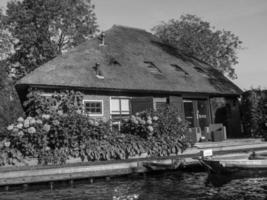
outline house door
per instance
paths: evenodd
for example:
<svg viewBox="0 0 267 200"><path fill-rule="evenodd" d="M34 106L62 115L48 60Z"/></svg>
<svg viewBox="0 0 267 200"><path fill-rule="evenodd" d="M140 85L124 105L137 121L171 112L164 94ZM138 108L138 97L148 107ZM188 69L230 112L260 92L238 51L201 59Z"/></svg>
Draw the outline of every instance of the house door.
<svg viewBox="0 0 267 200"><path fill-rule="evenodd" d="M201 128L201 130L204 130L205 127L209 125L209 117L208 112L209 114L208 104L207 100L196 100L197 104L197 126Z"/></svg>
<svg viewBox="0 0 267 200"><path fill-rule="evenodd" d="M196 116L194 110L194 101L192 100L185 100L183 101L184 105L184 110L185 120L189 123L189 127L193 127L195 126Z"/></svg>
<svg viewBox="0 0 267 200"><path fill-rule="evenodd" d="M186 119L189 123L189 127L200 127L203 131L204 129L204 127L209 125L209 116L208 101L206 100L185 100L183 101L184 105L184 107L185 121Z"/></svg>

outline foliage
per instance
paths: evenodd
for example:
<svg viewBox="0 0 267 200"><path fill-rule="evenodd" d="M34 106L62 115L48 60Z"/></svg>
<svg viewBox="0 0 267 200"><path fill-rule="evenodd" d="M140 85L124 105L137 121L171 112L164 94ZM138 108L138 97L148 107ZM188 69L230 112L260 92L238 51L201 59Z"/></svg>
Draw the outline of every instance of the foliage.
<svg viewBox="0 0 267 200"><path fill-rule="evenodd" d="M47 97L47 101L42 100L38 97L38 91L31 91L32 95L31 105L35 105L32 102L40 102L34 107L39 110L34 117L20 118L14 123L8 126L6 135L0 148L0 165L13 164L17 162L22 162L27 158L34 158L38 159L38 163L43 165L52 164L61 164L72 158L77 158L83 161L93 161L106 160L127 159L145 154L148 156L167 156L181 152L187 147L187 143L184 137L186 126L170 108L156 112L147 112L141 113L137 116L132 116L123 126L124 133L111 131L109 122L98 121L90 118L82 114L76 106L72 107L70 106L76 100L73 98L78 96L76 92L67 91ZM55 101L52 99L58 99L61 103L57 104L59 107L48 110L42 110ZM63 101L67 97L74 101ZM62 107L70 108L63 112ZM138 119L138 124L135 123Z"/></svg>
<svg viewBox="0 0 267 200"><path fill-rule="evenodd" d="M5 66L5 61L0 61L0 139L4 136L4 132L5 128L6 127L20 116L23 115L23 110L21 105L19 99L12 82L8 77L8 73Z"/></svg>
<svg viewBox="0 0 267 200"><path fill-rule="evenodd" d="M13 124L9 125L7 128L7 133L3 143L8 145L2 145L1 154L2 159L1 162L8 161L6 154L15 157L13 154L17 153L19 155L18 160L22 161L26 157L38 158L39 164L61 164L66 162L69 157L80 157L80 148L88 141L96 139L100 141L105 136L104 135L109 133L109 128L104 122L97 122L87 118L88 117L73 112L72 115L57 114L53 116L52 115L44 114L40 117L28 117L25 119L21 117Z"/></svg>
<svg viewBox="0 0 267 200"><path fill-rule="evenodd" d="M13 39L9 32L8 32L4 23L4 15L2 10L0 8L0 60L4 60L5 59L11 54L14 49L13 48Z"/></svg>
<svg viewBox="0 0 267 200"><path fill-rule="evenodd" d="M7 30L15 40L14 47L15 52L9 59L11 64L10 69L13 73L15 78L19 78L44 63L50 60L59 54L81 43L86 39L92 36L97 30L96 18L94 11L94 5L92 5L90 0L24 0L22 1L14 1L8 2L6 13L2 20L5 25L5 30Z"/></svg>
<svg viewBox="0 0 267 200"><path fill-rule="evenodd" d="M242 96L241 107L242 115L242 119L245 132L248 136L257 137L262 137L267 138L267 120L266 95L267 95L266 91L259 89L252 89L252 90L245 92Z"/></svg>
<svg viewBox="0 0 267 200"><path fill-rule="evenodd" d="M27 99L23 104L28 115L33 116L40 115L44 113L48 114L52 114L56 112L68 113L73 111L82 112L82 103L83 95L81 92L77 92L68 90L62 91L56 91L53 93L46 93L45 91L33 89L30 89L27 95Z"/></svg>
<svg viewBox="0 0 267 200"><path fill-rule="evenodd" d="M153 136L155 132L154 133L154 129L157 125L158 116L151 116L145 112L144 113L133 115L129 118L131 119L126 119L123 124L121 129L123 133L129 133L133 135L136 135L146 139Z"/></svg>
<svg viewBox="0 0 267 200"><path fill-rule="evenodd" d="M127 133L141 137L146 139L146 143L147 151L149 155L158 156L165 156L169 155L173 153L176 154L186 149L188 142L185 137L186 132L187 128L187 124L181 119L178 112L173 108L169 106L161 108L157 111L153 111L138 113L134 116L131 116L130 119L125 121L122 127L122 132Z"/></svg>
<svg viewBox="0 0 267 200"><path fill-rule="evenodd" d="M216 30L212 27L211 27L209 22L204 21L200 18L194 15L188 15L182 15L179 20L173 19L167 22L164 22L156 26L152 29L155 33L162 41L175 47L182 52L195 57L207 63L216 68L220 71L227 74L232 78L236 78L235 70L234 70L233 66L238 63L237 50L241 48L241 42L238 37L233 34L232 32L223 30Z"/></svg>
<svg viewBox="0 0 267 200"><path fill-rule="evenodd" d="M156 111L151 111L147 112L137 113L136 114L131 116L130 119L126 120L125 121L122 127L122 132L126 133L130 133L134 135L137 135L141 137L148 138L153 136L157 137L161 137L163 135L175 135L180 139L183 137L187 127L187 124L183 121L182 120L177 110L177 109L170 107L172 106L167 106L161 108Z"/></svg>
<svg viewBox="0 0 267 200"><path fill-rule="evenodd" d="M65 51L81 43L86 39L94 34L97 30L96 17L95 19L94 7L89 0L25 0L21 1L11 1L7 3L6 15L0 10L0 60L1 58L0 72L0 136L4 134L5 127L23 114L22 108L17 94L14 88L14 83L9 78L16 80L37 67Z"/></svg>

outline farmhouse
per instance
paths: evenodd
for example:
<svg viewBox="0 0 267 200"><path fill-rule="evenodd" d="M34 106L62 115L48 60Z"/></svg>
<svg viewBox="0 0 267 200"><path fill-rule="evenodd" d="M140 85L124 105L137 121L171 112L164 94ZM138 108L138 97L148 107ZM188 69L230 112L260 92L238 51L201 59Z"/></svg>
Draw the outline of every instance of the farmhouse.
<svg viewBox="0 0 267 200"><path fill-rule="evenodd" d="M218 71L207 64L202 62L195 58L184 55L177 50L163 43L157 38L150 33L140 29L120 26L114 26L98 38L91 39L71 50L65 54L59 56L38 68L17 82L16 87L22 102L25 100L28 88L35 88L40 89L48 94L54 91L62 90L66 89L80 91L84 94L84 112L93 117L101 118L105 120L111 120L115 123L128 116L134 113L149 109L158 109L161 105L169 104L173 106L180 112L182 117L190 122L190 127L199 127L203 130L208 125L214 123L223 123L226 127L228 137L240 137L239 97L242 92L238 87L225 77Z"/></svg>

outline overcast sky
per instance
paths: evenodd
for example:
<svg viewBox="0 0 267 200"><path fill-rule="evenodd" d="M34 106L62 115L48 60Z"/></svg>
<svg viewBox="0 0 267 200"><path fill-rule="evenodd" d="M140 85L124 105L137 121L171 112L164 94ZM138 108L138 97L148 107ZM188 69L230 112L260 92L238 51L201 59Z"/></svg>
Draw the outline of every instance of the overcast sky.
<svg viewBox="0 0 267 200"><path fill-rule="evenodd" d="M209 22L218 29L230 30L239 37L243 42L244 49L239 51L239 64L235 66L238 77L234 82L243 89L248 89L252 86L257 87L267 88L267 66L266 62L267 54L267 0L92 0L96 7L96 13L101 30L105 30L109 28L114 24L143 28L149 31L154 26L158 24L162 21L168 20L172 18L178 18L182 14L194 14ZM8 0L0 0L0 5L4 7Z"/></svg>

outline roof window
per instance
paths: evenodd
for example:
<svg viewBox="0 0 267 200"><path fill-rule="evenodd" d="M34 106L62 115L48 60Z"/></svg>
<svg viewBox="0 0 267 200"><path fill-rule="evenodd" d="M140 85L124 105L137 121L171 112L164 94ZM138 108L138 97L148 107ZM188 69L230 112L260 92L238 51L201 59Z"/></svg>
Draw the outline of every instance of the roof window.
<svg viewBox="0 0 267 200"><path fill-rule="evenodd" d="M103 73L100 68L100 64L98 63L97 62L93 68L95 70L96 76L98 79L104 79L104 77Z"/></svg>
<svg viewBox="0 0 267 200"><path fill-rule="evenodd" d="M201 68L199 67L194 67L195 70L200 73L205 74L207 73Z"/></svg>
<svg viewBox="0 0 267 200"><path fill-rule="evenodd" d="M110 57L109 61L109 65L117 65L121 66L121 65L114 57Z"/></svg>
<svg viewBox="0 0 267 200"><path fill-rule="evenodd" d="M101 43L100 42L99 46L105 46L105 33L103 32L102 31L99 37L99 39Z"/></svg>
<svg viewBox="0 0 267 200"><path fill-rule="evenodd" d="M154 74L162 73L160 70L153 62L149 61L144 61L144 63L145 63L147 68L148 68L151 73L156 73Z"/></svg>
<svg viewBox="0 0 267 200"><path fill-rule="evenodd" d="M176 64L171 64L172 68L173 66L175 70L179 72L183 72L185 75L189 75L188 72L187 72L182 68Z"/></svg>

